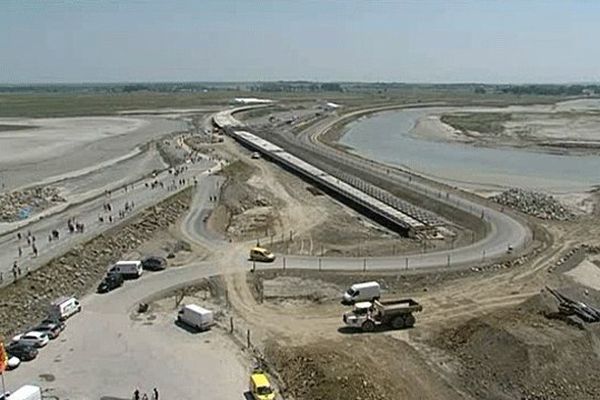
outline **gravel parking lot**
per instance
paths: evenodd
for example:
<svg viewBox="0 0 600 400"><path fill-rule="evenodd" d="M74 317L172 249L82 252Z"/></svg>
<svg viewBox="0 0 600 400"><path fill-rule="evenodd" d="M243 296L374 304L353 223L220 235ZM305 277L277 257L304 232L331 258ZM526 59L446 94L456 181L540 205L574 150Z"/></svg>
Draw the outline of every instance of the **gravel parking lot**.
<svg viewBox="0 0 600 400"><path fill-rule="evenodd" d="M201 333L190 333L174 324L175 310L156 313L140 318L134 312L136 303L160 287L168 287L179 280L188 279L201 272L202 266L144 275L139 281L125 283L124 287L105 295L91 295L82 300L83 311L67 321L67 327L61 336L42 349L37 358L6 374L7 390L13 390L27 383L40 385L50 398L60 400L130 400L136 387L151 398L151 390L157 386L161 399L196 399L208 396L212 399L243 399L247 384L249 364L235 344L218 329Z"/></svg>

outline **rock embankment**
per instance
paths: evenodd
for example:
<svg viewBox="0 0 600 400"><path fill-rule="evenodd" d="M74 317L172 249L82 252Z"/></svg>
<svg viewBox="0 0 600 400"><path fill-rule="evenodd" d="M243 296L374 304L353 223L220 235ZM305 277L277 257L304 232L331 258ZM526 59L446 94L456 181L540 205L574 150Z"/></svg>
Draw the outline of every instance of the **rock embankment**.
<svg viewBox="0 0 600 400"><path fill-rule="evenodd" d="M15 283L0 290L0 336L9 337L20 329L24 328L46 315L50 301L64 295L73 295L80 296L91 290L105 273L109 265L117 260L124 254L136 248L155 234L164 230L179 219L189 207L190 191L185 190L144 211L130 223L118 226L83 244L75 247L63 255L52 260L41 268L25 276Z"/></svg>
<svg viewBox="0 0 600 400"><path fill-rule="evenodd" d="M565 221L575 218L575 214L565 207L553 196L538 192L528 191L516 188L513 188L498 195L491 197L492 200L502 205L510 207L532 216L546 220L550 220Z"/></svg>
<svg viewBox="0 0 600 400"><path fill-rule="evenodd" d="M41 211L54 205L66 201L63 197L60 196L57 188L51 187L35 187L28 189L0 194L0 222L12 222L28 218L33 213Z"/></svg>

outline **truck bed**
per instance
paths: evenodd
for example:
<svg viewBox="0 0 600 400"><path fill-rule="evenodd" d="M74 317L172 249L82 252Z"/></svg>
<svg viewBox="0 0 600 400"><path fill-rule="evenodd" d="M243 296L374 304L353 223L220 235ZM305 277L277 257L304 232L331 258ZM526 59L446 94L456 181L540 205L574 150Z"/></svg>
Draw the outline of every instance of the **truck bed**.
<svg viewBox="0 0 600 400"><path fill-rule="evenodd" d="M409 313L418 312L422 311L422 306L416 300L410 299L403 299L381 300L375 300L374 303L375 308L382 314L386 314Z"/></svg>

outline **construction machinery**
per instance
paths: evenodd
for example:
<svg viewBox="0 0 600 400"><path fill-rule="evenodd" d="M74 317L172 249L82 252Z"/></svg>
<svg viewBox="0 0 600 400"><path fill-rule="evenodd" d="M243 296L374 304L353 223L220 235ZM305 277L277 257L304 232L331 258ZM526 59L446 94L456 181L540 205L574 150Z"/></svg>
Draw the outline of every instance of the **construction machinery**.
<svg viewBox="0 0 600 400"><path fill-rule="evenodd" d="M400 299L396 300L375 300L372 302L361 302L355 303L352 311L344 313L343 318L344 323L348 326L360 329L364 332L373 332L377 327L397 329L408 328L413 327L415 320L413 313L422 311L422 305L412 299Z"/></svg>

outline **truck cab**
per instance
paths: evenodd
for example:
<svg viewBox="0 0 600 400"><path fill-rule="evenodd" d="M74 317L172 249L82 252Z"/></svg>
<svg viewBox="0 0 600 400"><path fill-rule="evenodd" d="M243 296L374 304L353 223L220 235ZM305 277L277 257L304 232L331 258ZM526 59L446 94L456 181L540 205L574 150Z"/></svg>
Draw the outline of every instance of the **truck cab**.
<svg viewBox="0 0 600 400"><path fill-rule="evenodd" d="M253 248L250 251L249 257L251 261L269 262L273 262L275 259L275 255L271 252L265 248L259 247L258 246Z"/></svg>

